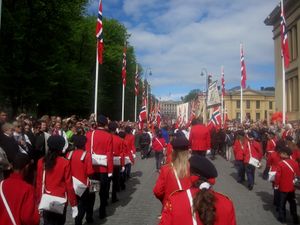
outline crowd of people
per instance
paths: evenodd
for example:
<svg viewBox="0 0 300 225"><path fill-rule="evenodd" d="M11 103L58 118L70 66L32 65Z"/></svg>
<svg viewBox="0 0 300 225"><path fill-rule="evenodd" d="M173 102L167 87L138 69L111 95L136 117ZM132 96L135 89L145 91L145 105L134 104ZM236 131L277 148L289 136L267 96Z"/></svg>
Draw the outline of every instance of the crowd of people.
<svg viewBox="0 0 300 225"><path fill-rule="evenodd" d="M148 126L146 122L140 131L137 124L132 122L112 121L100 114L96 119L92 114L89 119L81 119L74 115L64 119L58 116L44 116L37 120L25 114L21 114L11 124L7 118L7 114L0 110L0 218L1 224L36 225L42 220L44 224L65 224L67 205L70 205L75 225L83 224L85 217L86 223L93 223L95 216L103 219L107 217L106 209L109 201L113 203L119 201L118 192L126 189L126 182L131 176L131 168L137 159L146 160L153 154L155 158L155 167L158 177L153 190L154 196L162 202L162 209L158 224L182 224L201 225L236 224L234 205L229 198L213 189L218 173L213 163L218 154L230 161L234 161L237 172L236 179L239 183L247 182L247 186L250 191L254 188L256 168L262 167L262 160L267 160L263 173L263 178L269 180L274 190L274 205L278 213L278 220L283 223L286 221L286 202L289 202L293 223L298 224L297 209L295 199L295 187L298 183L296 177L300 175L299 169L300 157L300 131L297 125L286 125L261 123L229 124L225 127L207 127L199 117L193 120L190 127L181 127L162 125L162 127ZM95 199L98 192L100 199L100 205L95 207ZM94 216L94 208L98 208L98 214Z"/></svg>

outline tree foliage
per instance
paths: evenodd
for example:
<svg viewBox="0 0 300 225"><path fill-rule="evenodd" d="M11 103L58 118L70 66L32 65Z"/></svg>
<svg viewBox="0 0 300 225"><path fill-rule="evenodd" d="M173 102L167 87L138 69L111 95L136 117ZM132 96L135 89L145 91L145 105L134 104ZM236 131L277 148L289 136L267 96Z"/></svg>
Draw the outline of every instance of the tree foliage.
<svg viewBox="0 0 300 225"><path fill-rule="evenodd" d="M66 0L16 1L4 0L0 36L0 106L10 108L14 116L21 111L40 114L56 114L65 115L76 114L82 116L86 116L93 111L94 97L95 63L96 45L95 32L96 18L84 15L83 10L87 0L76 0L70 1ZM99 112L107 115L114 119L121 119L121 98L122 84L121 75L123 47L129 36L125 27L117 21L112 19L104 19L103 23L104 31L104 64L100 67L99 80ZM133 119L134 111L134 79L136 59L133 47L129 45L127 52L127 71L126 104L125 119Z"/></svg>
<svg viewBox="0 0 300 225"><path fill-rule="evenodd" d="M198 89L194 89L190 91L187 95L182 98L182 101L185 102L189 102L193 100L197 97L200 92L200 90Z"/></svg>

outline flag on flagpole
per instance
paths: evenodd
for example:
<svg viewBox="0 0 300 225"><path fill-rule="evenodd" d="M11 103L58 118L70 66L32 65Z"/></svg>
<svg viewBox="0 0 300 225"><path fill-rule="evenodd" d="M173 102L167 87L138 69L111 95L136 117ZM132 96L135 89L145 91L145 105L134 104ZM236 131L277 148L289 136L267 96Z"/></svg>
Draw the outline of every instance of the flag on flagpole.
<svg viewBox="0 0 300 225"><path fill-rule="evenodd" d="M225 96L225 84L224 71L224 67L222 67L222 74L221 78L222 90L222 96Z"/></svg>
<svg viewBox="0 0 300 225"><path fill-rule="evenodd" d="M138 96L139 92L138 87L139 89L139 78L138 69L138 65L136 66L135 81L135 96Z"/></svg>
<svg viewBox="0 0 300 225"><path fill-rule="evenodd" d="M209 128L213 127L220 128L221 124L221 118L220 107L215 107L210 119L209 124L208 122L208 127L211 127Z"/></svg>
<svg viewBox="0 0 300 225"><path fill-rule="evenodd" d="M281 0L281 16L280 14L281 20L280 24L281 40L281 53L284 60L284 64L285 68L288 68L290 59L289 53L288 36L288 32L286 28L286 23L284 11L283 0Z"/></svg>
<svg viewBox="0 0 300 225"><path fill-rule="evenodd" d="M103 37L103 33L102 16L102 0L100 0L99 3L98 14L97 19L96 30L97 48L97 53L98 63L101 64L103 63L103 52L104 48Z"/></svg>
<svg viewBox="0 0 300 225"><path fill-rule="evenodd" d="M122 69L122 81L124 86L126 86L126 49L127 51L126 47L126 44L125 44L123 52L123 56Z"/></svg>
<svg viewBox="0 0 300 225"><path fill-rule="evenodd" d="M244 53L242 43L240 46L240 54L241 60L240 58L241 64L241 86L244 90L246 87L246 68L244 58Z"/></svg>

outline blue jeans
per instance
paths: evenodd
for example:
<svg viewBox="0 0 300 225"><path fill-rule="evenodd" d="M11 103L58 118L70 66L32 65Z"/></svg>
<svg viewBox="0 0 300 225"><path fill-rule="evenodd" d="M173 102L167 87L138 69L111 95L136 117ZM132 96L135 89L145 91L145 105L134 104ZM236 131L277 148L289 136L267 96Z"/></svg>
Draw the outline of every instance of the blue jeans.
<svg viewBox="0 0 300 225"><path fill-rule="evenodd" d="M243 160L235 160L235 166L237 170L237 182L241 183L242 182L245 180L245 166Z"/></svg>

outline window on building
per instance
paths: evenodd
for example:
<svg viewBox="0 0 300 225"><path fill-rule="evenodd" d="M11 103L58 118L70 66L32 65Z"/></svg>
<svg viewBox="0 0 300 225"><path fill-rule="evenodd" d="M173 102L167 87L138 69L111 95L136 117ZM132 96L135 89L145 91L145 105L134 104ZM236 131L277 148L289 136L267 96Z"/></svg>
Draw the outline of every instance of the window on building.
<svg viewBox="0 0 300 225"><path fill-rule="evenodd" d="M272 101L269 101L269 109L273 109L273 106Z"/></svg>
<svg viewBox="0 0 300 225"><path fill-rule="evenodd" d="M240 119L240 113L238 111L236 114L236 119Z"/></svg>
<svg viewBox="0 0 300 225"><path fill-rule="evenodd" d="M256 101L256 108L259 109L260 107L260 101Z"/></svg>
<svg viewBox="0 0 300 225"><path fill-rule="evenodd" d="M260 113L256 113L256 119L257 121L260 120Z"/></svg>
<svg viewBox="0 0 300 225"><path fill-rule="evenodd" d="M240 108L240 101L238 99L236 102L236 107L239 108Z"/></svg>
<svg viewBox="0 0 300 225"><path fill-rule="evenodd" d="M246 100L246 108L249 109L250 109L250 100Z"/></svg>

